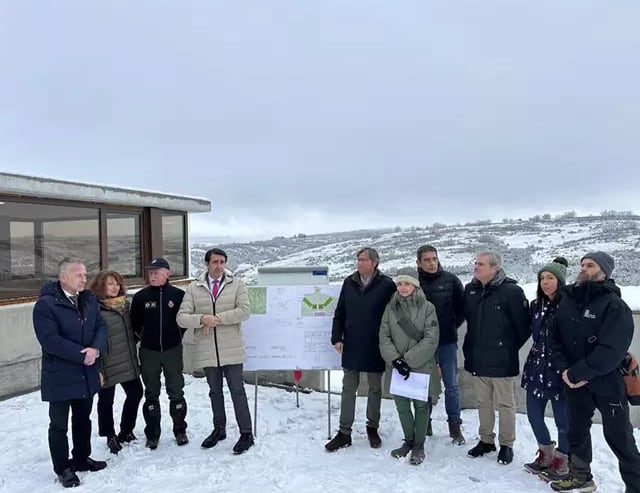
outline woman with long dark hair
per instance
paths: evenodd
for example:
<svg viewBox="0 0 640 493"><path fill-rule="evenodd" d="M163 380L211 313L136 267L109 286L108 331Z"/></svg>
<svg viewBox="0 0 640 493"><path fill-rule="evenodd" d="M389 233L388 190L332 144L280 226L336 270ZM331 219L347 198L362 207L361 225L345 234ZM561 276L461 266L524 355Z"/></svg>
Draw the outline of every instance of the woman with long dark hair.
<svg viewBox="0 0 640 493"><path fill-rule="evenodd" d="M121 444L137 440L133 432L136 422L139 404L143 395L143 388L140 378L140 371L135 339L130 318L130 306L126 296L126 286L122 275L114 271L100 271L92 282L90 289L94 292L99 301L102 316L108 327L109 353L100 356L100 367L102 387L98 395L97 409L98 413L99 435L106 437L110 453L117 454L122 448ZM116 384L121 385L126 395L120 423L120 431L116 436L114 424L113 409Z"/></svg>
<svg viewBox="0 0 640 493"><path fill-rule="evenodd" d="M553 365L549 354L548 333L566 281L567 260L559 256L554 261L544 266L538 273L537 297L531 304L531 327L533 344L526 360L523 371L522 386L526 391L526 405L529 422L538 443L538 455L534 461L524 465L525 469L539 476L546 481L564 479L568 474L568 422L566 410L566 400L563 394L563 384L560 370ZM551 402L558 438L557 446L552 440L544 419L546 407Z"/></svg>

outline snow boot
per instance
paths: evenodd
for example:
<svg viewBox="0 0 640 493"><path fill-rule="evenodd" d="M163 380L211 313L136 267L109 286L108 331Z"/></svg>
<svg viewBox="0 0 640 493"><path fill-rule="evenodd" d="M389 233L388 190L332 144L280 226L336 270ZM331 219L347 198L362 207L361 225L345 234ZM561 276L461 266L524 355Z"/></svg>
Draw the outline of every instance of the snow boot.
<svg viewBox="0 0 640 493"><path fill-rule="evenodd" d="M467 443L461 431L461 422L448 422L449 431L449 435L452 439L452 443L456 445L463 445Z"/></svg>
<svg viewBox="0 0 640 493"><path fill-rule="evenodd" d="M117 455L119 451L123 448L121 444L118 441L116 436L115 435L107 438L107 445L111 453Z"/></svg>
<svg viewBox="0 0 640 493"><path fill-rule="evenodd" d="M187 412L187 405L186 400L182 399L177 401L170 401L170 415L173 421L173 431L177 445L181 446L188 443L188 438L186 434L187 424L185 420Z"/></svg>
<svg viewBox="0 0 640 493"><path fill-rule="evenodd" d="M560 492L585 493L590 493L596 491L597 488L593 480L583 480L573 477L569 477L565 479L550 482L550 486L552 490Z"/></svg>
<svg viewBox="0 0 640 493"><path fill-rule="evenodd" d="M160 421L161 423L160 404L156 399L151 401L145 401L143 408L143 415L146 425L144 429L144 432L147 439L147 447L153 449L157 448L157 446L161 432ZM155 447L150 446L149 441L155 442Z"/></svg>
<svg viewBox="0 0 640 493"><path fill-rule="evenodd" d="M553 459L548 469L540 472L539 477L547 482L563 480L569 478L568 455L559 451L556 448Z"/></svg>
<svg viewBox="0 0 640 493"><path fill-rule="evenodd" d="M392 450L390 455L395 458L399 458L406 457L411 451L413 447L413 441L405 439L400 447Z"/></svg>
<svg viewBox="0 0 640 493"><path fill-rule="evenodd" d="M411 465L419 465L425 460L425 456L424 443L420 444L414 444L411 450L411 455L409 461Z"/></svg>
<svg viewBox="0 0 640 493"><path fill-rule="evenodd" d="M367 426L366 429L367 435L370 445L371 448L380 448L382 443L381 437L379 435L377 429L373 427Z"/></svg>
<svg viewBox="0 0 640 493"><path fill-rule="evenodd" d="M538 444L537 456L533 462L527 463L523 466L527 471L534 474L538 474L543 471L547 470L551 465L554 459L554 455L555 443L552 443L548 445L544 445Z"/></svg>
<svg viewBox="0 0 640 493"><path fill-rule="evenodd" d="M330 452L333 452L341 448L348 447L352 445L352 441L351 436L340 431L339 431L334 438L325 445L325 449Z"/></svg>
<svg viewBox="0 0 640 493"><path fill-rule="evenodd" d="M513 448L508 446L501 445L498 455L497 461L499 464L506 465L510 464L513 460Z"/></svg>
<svg viewBox="0 0 640 493"><path fill-rule="evenodd" d="M468 451L468 457L475 458L483 456L488 453L497 451L495 445L493 444L486 443L480 440L477 445Z"/></svg>
<svg viewBox="0 0 640 493"><path fill-rule="evenodd" d="M132 433L134 432L126 432L122 431L116 436L117 440L119 444L126 443L124 442L129 443L137 440L137 437Z"/></svg>

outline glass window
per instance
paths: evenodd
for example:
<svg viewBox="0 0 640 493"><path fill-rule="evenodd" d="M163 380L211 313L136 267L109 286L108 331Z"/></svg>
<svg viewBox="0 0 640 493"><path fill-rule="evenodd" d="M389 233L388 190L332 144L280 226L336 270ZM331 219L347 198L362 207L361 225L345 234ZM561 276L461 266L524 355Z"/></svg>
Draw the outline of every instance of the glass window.
<svg viewBox="0 0 640 493"><path fill-rule="evenodd" d="M162 237L163 255L168 261L175 276L183 276L187 275L186 270L185 233L185 215L167 215L162 215Z"/></svg>
<svg viewBox="0 0 640 493"><path fill-rule="evenodd" d="M117 271L125 277L142 277L140 214L131 214L107 213L107 235L108 269Z"/></svg>
<svg viewBox="0 0 640 493"><path fill-rule="evenodd" d="M0 205L0 297L10 292L37 292L45 280L57 277L57 267L60 260L67 256L78 257L85 261L88 272L95 273L100 269L98 209L3 201Z"/></svg>

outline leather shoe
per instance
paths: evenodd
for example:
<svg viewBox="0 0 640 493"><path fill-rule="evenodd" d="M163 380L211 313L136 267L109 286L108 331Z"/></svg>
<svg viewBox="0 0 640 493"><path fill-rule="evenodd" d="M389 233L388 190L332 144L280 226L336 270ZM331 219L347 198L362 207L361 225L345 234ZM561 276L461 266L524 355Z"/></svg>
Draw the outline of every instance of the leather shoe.
<svg viewBox="0 0 640 493"><path fill-rule="evenodd" d="M73 463L75 464L73 469L77 472L89 471L94 472L101 470L107 467L107 463L104 461L98 461L88 457L86 460Z"/></svg>
<svg viewBox="0 0 640 493"><path fill-rule="evenodd" d="M62 473L57 475L59 480L63 487L67 488L76 487L80 485L80 480L73 470L70 468L66 468Z"/></svg>
<svg viewBox="0 0 640 493"><path fill-rule="evenodd" d="M201 445L202 448L211 448L215 446L219 441L226 439L226 431L221 428L215 428L210 435L205 438Z"/></svg>

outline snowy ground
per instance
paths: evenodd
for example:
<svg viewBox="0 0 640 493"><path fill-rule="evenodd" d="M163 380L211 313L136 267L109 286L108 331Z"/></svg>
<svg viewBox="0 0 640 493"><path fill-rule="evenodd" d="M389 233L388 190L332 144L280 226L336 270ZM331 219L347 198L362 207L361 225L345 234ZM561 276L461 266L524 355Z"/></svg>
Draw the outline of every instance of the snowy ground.
<svg viewBox="0 0 640 493"><path fill-rule="evenodd" d="M108 460L108 469L95 473L79 473L82 483L80 489L95 492L226 492L385 493L429 491L438 492L510 493L551 491L547 484L522 470L521 464L533 457L536 446L525 415L518 415L514 463L508 466L497 465L495 454L479 459L466 458L468 446L457 447L449 444L443 401L434 410L434 436L426 441L427 461L418 467L390 458L389 451L400 443L402 437L394 405L390 400L383 400L381 431L383 448L376 450L369 448L364 431L365 399L359 397L353 446L331 454L325 452L323 447L327 437L327 395L322 393L300 394L300 409L296 408L295 394L275 388L259 387L258 434L255 447L242 456L231 455L231 448L237 437L230 398L226 396L229 423L227 440L208 450L200 449L200 443L211 430L211 416L206 381L187 376L185 391L189 407L189 444L179 449L172 440L167 401L163 402L163 434L158 450L152 451L144 448L142 419L140 415L135 432L140 439L115 456L110 455L102 438L98 437L94 404L93 458ZM3 432L0 444L0 490L15 493L63 492L52 471L47 445L47 404L40 402L39 392L0 402L0 420ZM594 475L600 491L610 493L623 492L615 459L604 442L601 426L594 424ZM477 429L477 412L466 409L463 413L464 431L470 444L474 442ZM333 429L337 426L340 396L334 395L331 404ZM254 386L246 385L253 414ZM121 407L122 393L118 389L117 410Z"/></svg>

